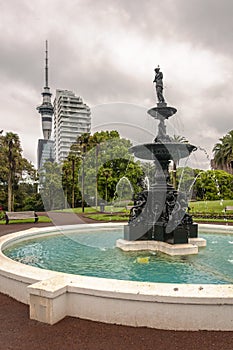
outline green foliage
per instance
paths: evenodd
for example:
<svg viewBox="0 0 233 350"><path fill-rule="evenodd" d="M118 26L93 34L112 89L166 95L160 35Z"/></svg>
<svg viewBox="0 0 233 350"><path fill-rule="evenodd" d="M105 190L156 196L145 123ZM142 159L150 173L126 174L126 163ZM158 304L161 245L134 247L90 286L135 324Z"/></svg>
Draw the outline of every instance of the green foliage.
<svg viewBox="0 0 233 350"><path fill-rule="evenodd" d="M227 206L233 206L233 199L231 200L227 200L203 201L190 202L189 205L189 206L191 210L191 214L200 213L204 214L206 213L225 214L224 208Z"/></svg>
<svg viewBox="0 0 233 350"><path fill-rule="evenodd" d="M21 209L26 211L30 210L39 211L44 211L44 206L40 193L34 193L29 196L27 196L24 198L23 205Z"/></svg>
<svg viewBox="0 0 233 350"><path fill-rule="evenodd" d="M72 145L68 159L63 164L63 187L68 199L71 204L72 194L74 190L75 198L75 205L77 205L81 198L82 184L84 188L84 197L87 203L93 206L103 200L111 202L116 194L116 186L120 179L124 176L128 178L132 185L134 192L139 191L140 187L138 184L143 172L139 163L134 162L128 150L131 145L129 140L122 138L116 130L106 131L97 132L93 135L88 134L84 134L78 138L76 143Z"/></svg>
<svg viewBox="0 0 233 350"><path fill-rule="evenodd" d="M189 198L193 198L199 201L202 200L208 200L233 199L233 175L230 174L222 170L209 170L205 171L186 167L187 168L178 168L177 171L178 186L179 190L184 192L189 193Z"/></svg>
<svg viewBox="0 0 233 350"><path fill-rule="evenodd" d="M49 162L48 160L44 165L39 174L40 180L40 192L42 200L43 200L44 208L47 211L56 209L60 209L64 208L65 204L65 199L63 190L62 185L62 173L60 164Z"/></svg>
<svg viewBox="0 0 233 350"><path fill-rule="evenodd" d="M233 167L233 130L231 130L231 131L221 138L219 140L220 142L216 144L215 145L213 149L215 163L220 166L224 166L232 171Z"/></svg>
<svg viewBox="0 0 233 350"><path fill-rule="evenodd" d="M81 164L81 161L77 154L70 152L70 153L67 159L63 162L62 169L62 184L64 192L64 195L70 207L72 207L73 195L74 197L74 201L73 206L75 207L79 205L81 201L81 191L79 182L77 181Z"/></svg>
<svg viewBox="0 0 233 350"><path fill-rule="evenodd" d="M191 197L192 191L196 192L195 183L195 179L197 179L202 170L197 169L193 169L189 167L179 167L181 168L177 168L177 179L178 189L181 191L189 194L189 192Z"/></svg>
<svg viewBox="0 0 233 350"><path fill-rule="evenodd" d="M5 214L3 210L0 210L0 220L3 220L5 218Z"/></svg>
<svg viewBox="0 0 233 350"><path fill-rule="evenodd" d="M222 170L208 170L206 171L202 171L197 178L194 187L196 194L196 200L202 200L233 199L233 175L230 174Z"/></svg>
<svg viewBox="0 0 233 350"><path fill-rule="evenodd" d="M17 202L17 196L20 196L19 191L19 184L25 182L34 181L36 174L35 170L32 164L25 159L22 155L22 150L19 137L18 135L11 132L7 132L5 136L1 135L0 138L0 183L1 205L9 211L21 208L21 204Z"/></svg>

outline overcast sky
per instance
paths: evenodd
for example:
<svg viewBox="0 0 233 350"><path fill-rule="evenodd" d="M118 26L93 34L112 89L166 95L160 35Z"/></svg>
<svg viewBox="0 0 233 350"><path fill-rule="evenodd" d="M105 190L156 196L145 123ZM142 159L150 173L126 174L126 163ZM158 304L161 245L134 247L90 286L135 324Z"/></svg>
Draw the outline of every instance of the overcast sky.
<svg viewBox="0 0 233 350"><path fill-rule="evenodd" d="M168 121L168 130L172 127L172 133L185 136L191 143L206 149L210 157L214 145L220 138L233 128L233 19L233 0L227 0L107 0L36 0L0 0L0 103L1 107L0 122L0 130L11 131L19 134L24 152L24 156L36 164L37 139L42 138L41 121L36 108L42 101L41 92L44 85L44 62L45 40L49 40L49 85L54 98L56 88L72 90L84 100L93 110L93 131L106 127L125 131L126 136L142 143L140 129L144 128L152 141L158 124L145 111L156 104L155 90L152 82L154 77L154 68L159 64L164 75L164 94L168 105L178 108L177 114ZM129 127L129 135L127 135L125 124ZM200 160L200 166L204 166L204 160Z"/></svg>

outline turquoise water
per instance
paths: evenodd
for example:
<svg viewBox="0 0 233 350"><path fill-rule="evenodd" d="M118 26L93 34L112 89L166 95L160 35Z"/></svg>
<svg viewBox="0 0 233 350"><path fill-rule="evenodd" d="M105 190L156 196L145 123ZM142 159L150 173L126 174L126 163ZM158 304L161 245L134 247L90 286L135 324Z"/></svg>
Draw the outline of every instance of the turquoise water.
<svg viewBox="0 0 233 350"><path fill-rule="evenodd" d="M115 247L115 241L119 238L123 238L123 234L121 229L102 230L102 231L88 233L86 232L77 233L69 231L64 234L54 235L41 238L33 239L16 244L5 250L4 254L13 259L28 265L35 266L40 268L75 274L125 280L169 283L218 284L233 284L233 235L227 234L209 234L199 233L199 236L207 239L207 246L199 249L199 255L172 257L161 253L149 252L124 252Z"/></svg>

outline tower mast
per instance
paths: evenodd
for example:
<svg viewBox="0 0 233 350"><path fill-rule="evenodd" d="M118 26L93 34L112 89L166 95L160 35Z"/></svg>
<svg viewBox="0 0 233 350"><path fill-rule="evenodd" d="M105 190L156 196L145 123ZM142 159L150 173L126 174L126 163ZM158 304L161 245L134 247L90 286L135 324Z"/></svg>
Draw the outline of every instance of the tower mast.
<svg viewBox="0 0 233 350"><path fill-rule="evenodd" d="M48 42L46 39L46 43L45 58L45 87L48 87Z"/></svg>
<svg viewBox="0 0 233 350"><path fill-rule="evenodd" d="M43 99L41 105L37 107L37 109L41 116L42 121L42 125L43 135L45 140L49 140L51 136L52 128L52 122L53 110L54 110L51 102L51 98L52 94L50 93L50 89L48 85L48 42L46 39L45 46L45 85L42 94Z"/></svg>

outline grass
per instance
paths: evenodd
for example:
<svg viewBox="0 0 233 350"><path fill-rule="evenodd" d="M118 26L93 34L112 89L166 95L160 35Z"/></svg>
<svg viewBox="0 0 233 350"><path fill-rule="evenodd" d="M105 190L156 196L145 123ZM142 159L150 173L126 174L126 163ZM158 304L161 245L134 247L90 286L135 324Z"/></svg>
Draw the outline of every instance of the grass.
<svg viewBox="0 0 233 350"><path fill-rule="evenodd" d="M122 215L110 214L104 213L106 214L97 213L99 214L89 214L85 215L85 217L93 219L97 221L120 221L118 222L124 221L128 221L129 218L128 215Z"/></svg>
<svg viewBox="0 0 233 350"><path fill-rule="evenodd" d="M34 219L26 219L20 220L20 219L18 220L10 220L9 223L10 224L29 223L34 223ZM53 221L49 218L50 217L45 216L39 216L39 221L37 222L44 223L48 223ZM0 224L5 224L5 220L3 219L4 220L0 220Z"/></svg>
<svg viewBox="0 0 233 350"><path fill-rule="evenodd" d="M190 209L192 210L189 212L195 216L195 213L200 213L204 214L208 213L213 214L222 214L226 212L224 210L226 206L233 206L233 200L216 200L214 201L204 201L190 202L189 205ZM231 211L227 212L230 214L230 213L233 214L233 211Z"/></svg>
<svg viewBox="0 0 233 350"><path fill-rule="evenodd" d="M196 222L200 221L205 222L232 222L233 210L225 213L224 208L227 206L233 206L233 200L216 200L214 201L198 201L189 203L190 213L193 217ZM85 207L83 214L81 207L76 208L72 208L60 210L56 210L56 212L72 212L76 214L82 214L86 217L98 221L117 222L128 221L129 217L129 210L126 210L125 206L121 207L105 206L105 212L102 213L94 207ZM10 221L10 224L17 223L31 223L35 220L31 219L25 220L14 220ZM51 219L46 216L39 216L39 222L45 223L47 222L51 222ZM0 220L0 224L5 224L5 220ZM229 216L229 219L226 218ZM213 217L216 215L217 217Z"/></svg>
<svg viewBox="0 0 233 350"><path fill-rule="evenodd" d="M81 214L82 212L82 208L80 207L76 208L70 208L59 210L54 210L54 212L65 212L70 213ZM85 213L89 213L98 212L95 208L96 207L85 207Z"/></svg>
<svg viewBox="0 0 233 350"><path fill-rule="evenodd" d="M126 208L124 207L116 207L108 205L109 206L105 206L105 212L113 213L126 212L127 212ZM54 212L63 212L72 213L72 212L76 214L82 214L82 208L80 207L76 208L71 208L59 210L54 210ZM92 207L85 207L84 210L85 213L98 213L100 212L100 208L98 205L97 210L95 206Z"/></svg>
<svg viewBox="0 0 233 350"><path fill-rule="evenodd" d="M193 217L194 221L197 222L215 223L225 223L225 224L229 223L233 223L233 220L231 219L223 219L207 218L196 218L194 215Z"/></svg>
<svg viewBox="0 0 233 350"><path fill-rule="evenodd" d="M229 211L226 214L224 210L226 206L233 206L233 200L220 200L216 201L204 201L190 202L189 205L190 209L190 213L193 217L196 222L200 221L203 222L222 222L224 223L229 222L233 222L232 218L233 212ZM105 213L98 213L100 212L93 213L93 208L85 208L85 216L89 218L93 219L97 221L128 221L129 215L129 210L126 210L125 207L117 208L121 213L114 212L110 206L105 206ZM229 219L227 219L227 214L229 215ZM215 215L220 217L212 217ZM81 214L81 207L76 209L80 209Z"/></svg>

